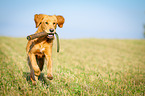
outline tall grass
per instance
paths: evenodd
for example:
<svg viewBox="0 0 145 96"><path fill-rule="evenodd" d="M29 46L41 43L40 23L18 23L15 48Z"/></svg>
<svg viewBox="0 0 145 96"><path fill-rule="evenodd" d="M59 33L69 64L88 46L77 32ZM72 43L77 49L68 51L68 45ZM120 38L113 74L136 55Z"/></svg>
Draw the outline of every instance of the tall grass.
<svg viewBox="0 0 145 96"><path fill-rule="evenodd" d="M54 42L53 51L53 72L54 78L51 82L45 78L47 71L46 65L45 65L38 82L36 86L33 86L30 80L29 71L30 71L27 62L25 49L27 41L25 38L20 38L0 37L0 69L0 95L9 95L13 96L20 95L31 95L35 96L42 95L84 95L127 95L137 95L135 96L141 95L141 96L145 95L145 40L122 40L88 39L60 40L61 48L60 53L56 53L56 42Z"/></svg>

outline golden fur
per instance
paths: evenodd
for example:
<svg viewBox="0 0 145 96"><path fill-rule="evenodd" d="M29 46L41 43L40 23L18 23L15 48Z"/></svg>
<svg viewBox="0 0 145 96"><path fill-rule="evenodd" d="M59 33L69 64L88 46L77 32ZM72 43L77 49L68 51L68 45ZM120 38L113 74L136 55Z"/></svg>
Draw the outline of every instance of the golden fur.
<svg viewBox="0 0 145 96"><path fill-rule="evenodd" d="M28 63L30 68L30 78L35 86L37 79L38 81L38 77L43 69L44 61L45 57L46 58L47 64L47 77L50 81L51 80L53 79L52 70L52 48L54 35L53 38L49 38L48 36L46 36L38 38L28 41L26 49L28 59ZM56 30L57 25L61 28L63 27L64 19L62 16L58 15L59 16L53 15L53 16L42 14L37 14L34 16L34 20L36 24L36 28L38 28L38 30L34 33L45 32L50 33L54 33L56 32L55 28Z"/></svg>

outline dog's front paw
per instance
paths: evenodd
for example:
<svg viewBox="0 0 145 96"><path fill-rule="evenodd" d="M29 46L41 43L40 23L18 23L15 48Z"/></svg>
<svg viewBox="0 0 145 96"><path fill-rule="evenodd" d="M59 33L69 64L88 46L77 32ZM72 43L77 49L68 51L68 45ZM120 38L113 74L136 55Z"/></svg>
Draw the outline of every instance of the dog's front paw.
<svg viewBox="0 0 145 96"><path fill-rule="evenodd" d="M30 77L31 80L33 85L35 86L36 85L36 81L34 80Z"/></svg>
<svg viewBox="0 0 145 96"><path fill-rule="evenodd" d="M53 78L53 76L51 75L47 75L47 78L50 80L54 79Z"/></svg>
<svg viewBox="0 0 145 96"><path fill-rule="evenodd" d="M35 87L37 83L36 82L36 81L32 81L32 83Z"/></svg>

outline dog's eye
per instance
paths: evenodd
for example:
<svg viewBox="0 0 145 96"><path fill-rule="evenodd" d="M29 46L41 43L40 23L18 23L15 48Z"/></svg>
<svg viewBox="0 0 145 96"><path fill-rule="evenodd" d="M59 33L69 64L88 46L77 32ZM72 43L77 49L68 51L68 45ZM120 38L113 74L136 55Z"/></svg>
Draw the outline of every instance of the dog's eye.
<svg viewBox="0 0 145 96"><path fill-rule="evenodd" d="M52 24L55 25L55 22Z"/></svg>
<svg viewBox="0 0 145 96"><path fill-rule="evenodd" d="M47 24L48 24L48 22L44 22Z"/></svg>

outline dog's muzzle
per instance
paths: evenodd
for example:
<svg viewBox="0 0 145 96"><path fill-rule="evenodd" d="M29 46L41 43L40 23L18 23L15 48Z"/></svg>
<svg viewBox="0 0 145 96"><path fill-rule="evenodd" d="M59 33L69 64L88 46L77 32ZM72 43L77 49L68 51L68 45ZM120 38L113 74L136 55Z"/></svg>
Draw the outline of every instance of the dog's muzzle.
<svg viewBox="0 0 145 96"><path fill-rule="evenodd" d="M48 33L47 38L52 39L54 38L54 33Z"/></svg>

